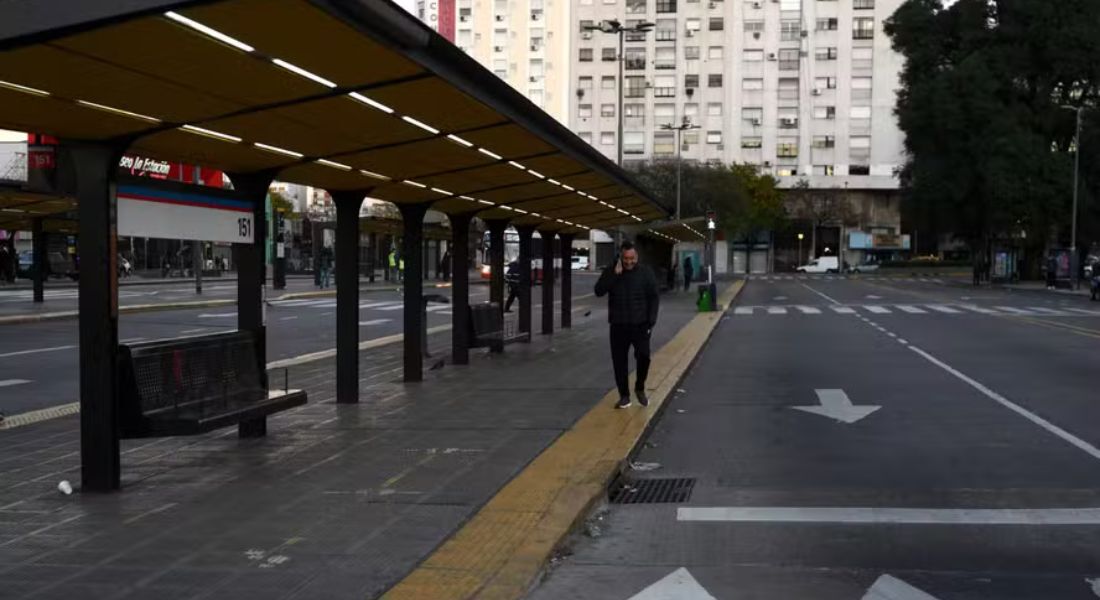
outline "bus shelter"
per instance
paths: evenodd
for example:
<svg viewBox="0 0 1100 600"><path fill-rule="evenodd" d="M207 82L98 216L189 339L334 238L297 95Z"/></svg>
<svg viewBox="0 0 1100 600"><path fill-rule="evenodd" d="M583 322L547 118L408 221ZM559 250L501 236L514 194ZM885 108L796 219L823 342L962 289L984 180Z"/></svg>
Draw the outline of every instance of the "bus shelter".
<svg viewBox="0 0 1100 600"><path fill-rule="evenodd" d="M468 223L475 215L487 221L494 240L492 298L503 300L503 231L511 223L522 234L536 229L568 249L572 236L587 230L663 219L667 214L617 166L479 64L389 0L84 0L59 11L50 0L29 0L0 7L0 127L49 134L59 139L58 176L70 182L80 229L80 378L82 478L85 490L111 490L119 487L117 252L119 217L117 166L123 152L217 168L230 176L233 197L196 214L190 238L233 241L238 263L238 329L254 334L261 360L265 357L264 279L263 250L270 234L265 230L264 198L273 179L327 189L337 206L337 280L358 280L359 209L366 196L395 203L402 215L402 247L406 262L404 332L421 331L423 218L429 208L448 214L453 234L454 296L453 362L467 362ZM339 285L337 292L337 400L358 402L358 285ZM404 335L404 380L421 381L423 365L421 336ZM544 332L552 331L554 302L544 302ZM569 312L568 275L563 279L562 315ZM542 245L552 262L556 244ZM542 289L553 300L553 285Z"/></svg>

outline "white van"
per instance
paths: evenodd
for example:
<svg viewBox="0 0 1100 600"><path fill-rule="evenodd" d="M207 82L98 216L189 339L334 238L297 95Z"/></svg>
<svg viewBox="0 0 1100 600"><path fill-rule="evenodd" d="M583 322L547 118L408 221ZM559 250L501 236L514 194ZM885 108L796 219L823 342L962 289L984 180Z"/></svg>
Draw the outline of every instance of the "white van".
<svg viewBox="0 0 1100 600"><path fill-rule="evenodd" d="M807 264L797 267L796 271L800 273L834 273L838 272L838 258L835 256L823 256L812 260Z"/></svg>
<svg viewBox="0 0 1100 600"><path fill-rule="evenodd" d="M589 267L589 256L573 256L571 266L572 270L587 270Z"/></svg>

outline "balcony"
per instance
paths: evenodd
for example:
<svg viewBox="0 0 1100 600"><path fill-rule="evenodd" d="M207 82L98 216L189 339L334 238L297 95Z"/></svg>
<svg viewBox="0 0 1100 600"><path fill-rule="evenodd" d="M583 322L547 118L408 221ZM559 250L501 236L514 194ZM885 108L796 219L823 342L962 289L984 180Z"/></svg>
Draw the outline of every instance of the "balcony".
<svg viewBox="0 0 1100 600"><path fill-rule="evenodd" d="M855 29L853 32L853 39L858 40L870 40L874 38L874 29Z"/></svg>

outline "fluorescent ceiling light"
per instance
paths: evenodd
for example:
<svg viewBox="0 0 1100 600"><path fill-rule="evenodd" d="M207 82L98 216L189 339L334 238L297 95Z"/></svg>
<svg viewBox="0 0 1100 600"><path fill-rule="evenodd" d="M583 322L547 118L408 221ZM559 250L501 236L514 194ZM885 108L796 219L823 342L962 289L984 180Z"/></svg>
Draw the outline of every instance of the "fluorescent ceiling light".
<svg viewBox="0 0 1100 600"><path fill-rule="evenodd" d="M533 216L542 218L546 219L550 219L548 217L544 217L540 214L536 212L531 212L530 214Z"/></svg>
<svg viewBox="0 0 1100 600"><path fill-rule="evenodd" d="M394 110L388 106L372 99L357 92L347 94L352 98L360 102L387 113L388 114L393 114Z"/></svg>
<svg viewBox="0 0 1100 600"><path fill-rule="evenodd" d="M509 164L514 167L521 170L528 170L523 165L515 161L508 161L508 165Z"/></svg>
<svg viewBox="0 0 1100 600"><path fill-rule="evenodd" d="M568 191L572 191L570 192L576 191L575 188L572 187L568 185L562 184L563 189L565 189Z"/></svg>
<svg viewBox="0 0 1100 600"><path fill-rule="evenodd" d="M447 138L459 144L468 148L474 146L474 144L458 136L452 134L448 134Z"/></svg>
<svg viewBox="0 0 1100 600"><path fill-rule="evenodd" d="M503 157L485 148L478 147L478 151L496 160L503 160Z"/></svg>
<svg viewBox="0 0 1100 600"><path fill-rule="evenodd" d="M530 174L541 179L545 179L544 175L536 171L528 169L530 170L528 170Z"/></svg>
<svg viewBox="0 0 1100 600"><path fill-rule="evenodd" d="M367 170L362 170L361 168L360 173L366 176L386 181L390 181L390 178L384 175Z"/></svg>
<svg viewBox="0 0 1100 600"><path fill-rule="evenodd" d="M528 214L528 211L518 208L513 208L514 211L523 214Z"/></svg>
<svg viewBox="0 0 1100 600"><path fill-rule="evenodd" d="M442 195L451 196L455 195L454 194L446 190L434 187L429 188L434 192L438 193Z"/></svg>
<svg viewBox="0 0 1100 600"><path fill-rule="evenodd" d="M153 117L96 103L77 99L76 102L81 105L106 112L138 119L154 123L160 123L161 120Z"/></svg>
<svg viewBox="0 0 1100 600"><path fill-rule="evenodd" d="M600 199L595 196L590 194L586 194L586 196L590 199L596 201L600 201L598 200Z"/></svg>
<svg viewBox="0 0 1100 600"><path fill-rule="evenodd" d="M327 166L347 171L351 171L352 167L351 166L336 162L325 159L317 159L317 163Z"/></svg>
<svg viewBox="0 0 1100 600"><path fill-rule="evenodd" d="M403 180L402 183L417 188L425 189L428 187L425 185L414 181L408 180Z"/></svg>
<svg viewBox="0 0 1100 600"><path fill-rule="evenodd" d="M179 128L190 133L191 133L229 142L238 143L242 141L242 138L212 130L185 124Z"/></svg>
<svg viewBox="0 0 1100 600"><path fill-rule="evenodd" d="M546 180L548 181L548 182L555 185L562 185L557 180L550 178Z"/></svg>
<svg viewBox="0 0 1100 600"><path fill-rule="evenodd" d="M305 155L301 153L286 149L257 142L253 144L258 148L271 152L297 158L301 158Z"/></svg>
<svg viewBox="0 0 1100 600"><path fill-rule="evenodd" d="M403 120L409 123L433 134L439 134L440 131L414 118L407 116L402 116Z"/></svg>
<svg viewBox="0 0 1100 600"><path fill-rule="evenodd" d="M0 87L8 88L12 90L39 96L50 96L49 92L42 90L5 81L0 80Z"/></svg>
<svg viewBox="0 0 1100 600"><path fill-rule="evenodd" d="M614 206L604 201L597 201L602 205L611 208L615 208Z"/></svg>
<svg viewBox="0 0 1100 600"><path fill-rule="evenodd" d="M623 213L621 214L629 215L630 213L624 209L618 208L618 212Z"/></svg>
<svg viewBox="0 0 1100 600"><path fill-rule="evenodd" d="M639 222L642 222L642 219L636 216L632 215L631 216L632 218Z"/></svg>
<svg viewBox="0 0 1100 600"><path fill-rule="evenodd" d="M482 199L478 199L477 201L483 204L489 205L492 206L496 204L492 202Z"/></svg>
<svg viewBox="0 0 1100 600"><path fill-rule="evenodd" d="M271 59L273 63L287 70L325 86L331 88L336 88L337 84L331 81L309 71L303 68L278 58Z"/></svg>
<svg viewBox="0 0 1100 600"><path fill-rule="evenodd" d="M514 210L512 208L506 205L499 205L499 208L510 211Z"/></svg>
<svg viewBox="0 0 1100 600"><path fill-rule="evenodd" d="M176 22L191 28L210 37L246 52L253 52L254 48L249 45L221 32L174 12L170 11L165 13L165 16Z"/></svg>

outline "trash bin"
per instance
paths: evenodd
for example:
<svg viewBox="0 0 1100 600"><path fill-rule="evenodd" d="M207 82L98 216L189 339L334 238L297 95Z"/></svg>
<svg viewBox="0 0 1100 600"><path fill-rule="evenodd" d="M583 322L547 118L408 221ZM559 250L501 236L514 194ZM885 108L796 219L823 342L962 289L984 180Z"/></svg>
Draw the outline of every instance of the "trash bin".
<svg viewBox="0 0 1100 600"><path fill-rule="evenodd" d="M716 285L712 283L705 283L697 285L697 307L700 312L717 311L716 289Z"/></svg>

